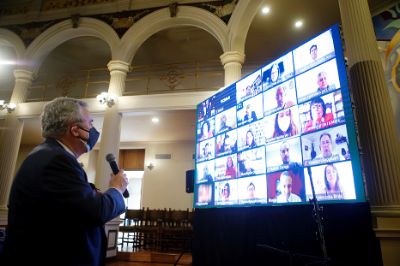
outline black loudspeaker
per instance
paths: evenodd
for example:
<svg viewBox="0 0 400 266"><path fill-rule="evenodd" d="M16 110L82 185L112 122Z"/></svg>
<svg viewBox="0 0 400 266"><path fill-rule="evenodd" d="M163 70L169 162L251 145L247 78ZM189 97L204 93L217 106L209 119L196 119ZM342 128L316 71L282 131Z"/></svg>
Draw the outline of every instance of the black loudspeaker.
<svg viewBox="0 0 400 266"><path fill-rule="evenodd" d="M186 173L186 193L193 193L194 191L194 173L195 173L194 169L190 170L187 170Z"/></svg>

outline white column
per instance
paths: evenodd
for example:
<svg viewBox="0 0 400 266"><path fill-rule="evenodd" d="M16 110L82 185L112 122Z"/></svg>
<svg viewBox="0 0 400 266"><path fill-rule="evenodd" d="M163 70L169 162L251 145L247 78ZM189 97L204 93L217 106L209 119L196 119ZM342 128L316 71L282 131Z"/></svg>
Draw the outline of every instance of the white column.
<svg viewBox="0 0 400 266"><path fill-rule="evenodd" d="M104 191L108 188L111 170L109 164L105 159L106 155L109 153L113 153L118 163L121 126L121 119L122 115L118 112L118 98L112 107L106 107L101 135L101 140L96 169L96 176L95 183L98 188ZM108 64L108 68L110 72L110 81L108 93L116 95L117 97L121 96L125 88L125 82L127 73L129 70L129 64L122 61L110 61Z"/></svg>
<svg viewBox="0 0 400 266"><path fill-rule="evenodd" d="M225 70L225 81L224 86L230 85L232 83L240 79L241 77L241 71L242 65L244 62L245 55L243 53L236 51L228 51L221 55L220 58Z"/></svg>
<svg viewBox="0 0 400 266"><path fill-rule="evenodd" d="M383 69L380 59L377 44L367 0L339 0L339 4L341 16L346 49L349 61L350 82L356 109L359 136L362 153L361 157L364 170L368 195L372 208L373 222L376 234L381 243L381 248L384 265L400 265L400 255L398 251L400 246L400 148L396 133L395 122Z"/></svg>
<svg viewBox="0 0 400 266"><path fill-rule="evenodd" d="M7 115L4 124L4 129L0 141L0 214L7 211L7 205L10 188L14 176L14 172L21 140L23 125L23 121L18 119L14 112ZM15 84L10 102L17 104L18 109L18 104L26 101L27 91L33 80L33 72L22 69L14 70Z"/></svg>

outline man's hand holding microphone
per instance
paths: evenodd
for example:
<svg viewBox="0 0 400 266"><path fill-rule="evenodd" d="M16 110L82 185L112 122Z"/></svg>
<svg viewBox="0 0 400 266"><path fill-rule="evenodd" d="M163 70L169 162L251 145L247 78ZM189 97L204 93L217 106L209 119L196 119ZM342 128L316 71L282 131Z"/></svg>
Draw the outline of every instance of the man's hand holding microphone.
<svg viewBox="0 0 400 266"><path fill-rule="evenodd" d="M110 186L120 191L122 195L126 198L130 197L129 196L129 193L127 189L128 183L128 179L124 173L123 169L119 170L118 166L115 160L115 156L110 153L106 155L106 159L109 163L113 173L112 175L111 173Z"/></svg>

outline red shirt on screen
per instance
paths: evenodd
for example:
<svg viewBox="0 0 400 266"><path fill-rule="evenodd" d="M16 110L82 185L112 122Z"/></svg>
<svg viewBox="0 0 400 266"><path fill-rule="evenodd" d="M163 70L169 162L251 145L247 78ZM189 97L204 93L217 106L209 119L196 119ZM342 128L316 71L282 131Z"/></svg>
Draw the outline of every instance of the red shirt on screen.
<svg viewBox="0 0 400 266"><path fill-rule="evenodd" d="M305 127L305 132L307 132L312 131L316 129L328 127L333 124L334 120L333 114L331 113L327 113L325 116L320 119L315 121L313 120L308 121Z"/></svg>

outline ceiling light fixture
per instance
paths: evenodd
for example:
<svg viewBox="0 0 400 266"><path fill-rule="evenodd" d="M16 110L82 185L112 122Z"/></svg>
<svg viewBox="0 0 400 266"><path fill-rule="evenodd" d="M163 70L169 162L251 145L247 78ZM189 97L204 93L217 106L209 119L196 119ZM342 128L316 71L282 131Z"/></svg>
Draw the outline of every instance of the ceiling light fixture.
<svg viewBox="0 0 400 266"><path fill-rule="evenodd" d="M296 21L294 25L295 25L296 28L299 28L303 26L303 21L301 20L297 20L299 21Z"/></svg>
<svg viewBox="0 0 400 266"><path fill-rule="evenodd" d="M112 107L114 105L117 98L117 96L113 94L110 94L106 92L102 92L101 94L97 95L96 99L102 104L107 104L108 107Z"/></svg>
<svg viewBox="0 0 400 266"><path fill-rule="evenodd" d="M263 15L264 14L265 15L269 13L270 12L270 8L268 6L264 6L266 7L263 7L261 11Z"/></svg>
<svg viewBox="0 0 400 266"><path fill-rule="evenodd" d="M153 117L151 121L154 123L158 123L159 122L159 118L155 117Z"/></svg>
<svg viewBox="0 0 400 266"><path fill-rule="evenodd" d="M2 110L6 109L8 113L10 113L16 109L16 104L14 103L7 103L9 104L5 103L5 101L4 100L0 100L0 110Z"/></svg>

